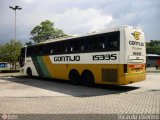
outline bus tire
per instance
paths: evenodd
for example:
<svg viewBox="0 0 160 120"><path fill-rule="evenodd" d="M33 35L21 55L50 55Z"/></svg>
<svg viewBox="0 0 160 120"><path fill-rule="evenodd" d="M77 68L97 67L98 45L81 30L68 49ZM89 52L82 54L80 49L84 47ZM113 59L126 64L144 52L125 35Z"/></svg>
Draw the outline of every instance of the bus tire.
<svg viewBox="0 0 160 120"><path fill-rule="evenodd" d="M81 77L82 79L83 85L89 87L93 87L95 83L94 76L92 72L87 70L88 71L85 71L83 72Z"/></svg>
<svg viewBox="0 0 160 120"><path fill-rule="evenodd" d="M31 68L27 68L27 73L28 77L32 78L30 77L32 77L32 72Z"/></svg>
<svg viewBox="0 0 160 120"><path fill-rule="evenodd" d="M81 83L80 80L80 76L77 70L72 70L71 72L70 70L69 78L70 82L75 85L79 85Z"/></svg>

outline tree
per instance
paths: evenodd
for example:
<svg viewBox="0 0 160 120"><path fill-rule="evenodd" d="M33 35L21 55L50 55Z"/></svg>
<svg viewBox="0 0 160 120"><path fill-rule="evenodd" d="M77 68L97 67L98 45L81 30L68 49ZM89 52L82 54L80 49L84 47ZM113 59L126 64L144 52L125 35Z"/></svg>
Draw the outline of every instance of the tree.
<svg viewBox="0 0 160 120"><path fill-rule="evenodd" d="M147 44L150 46L160 46L160 40L152 40Z"/></svg>
<svg viewBox="0 0 160 120"><path fill-rule="evenodd" d="M151 41L146 43L146 50L147 54L156 54L160 55L160 40L151 40Z"/></svg>
<svg viewBox="0 0 160 120"><path fill-rule="evenodd" d="M12 65L12 69L15 68L16 70L16 63L18 60L18 58L20 54L20 52L22 45L20 41L10 40L9 42L5 44L0 46L0 61L3 62L8 62Z"/></svg>
<svg viewBox="0 0 160 120"><path fill-rule="evenodd" d="M4 61L3 60L3 45L0 45L0 62Z"/></svg>
<svg viewBox="0 0 160 120"><path fill-rule="evenodd" d="M38 25L35 27L33 29L30 33L31 37L32 35L31 39L35 42L37 43L40 42L45 41L49 39L59 38L60 37L67 36L63 31L59 29L54 27L54 22L52 22L48 20L44 21L43 21L39 24L41 25Z"/></svg>

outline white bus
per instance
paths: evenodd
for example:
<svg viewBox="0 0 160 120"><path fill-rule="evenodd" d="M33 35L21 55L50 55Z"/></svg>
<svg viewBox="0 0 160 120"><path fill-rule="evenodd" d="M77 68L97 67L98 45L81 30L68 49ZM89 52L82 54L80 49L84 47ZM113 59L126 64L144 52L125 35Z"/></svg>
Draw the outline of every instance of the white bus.
<svg viewBox="0 0 160 120"><path fill-rule="evenodd" d="M106 30L102 32L90 34L78 37L64 38L43 42L36 45L27 46L23 47L21 51L20 62L21 70L22 74L26 74L29 76L38 76L48 78L54 78L58 79L69 80L75 84L79 84L83 83L86 86L90 86L95 83L102 84L108 84L123 85L145 80L146 76L145 64L146 62L146 49L145 45L144 32L140 29L136 27L128 26L122 26L124 27L119 27Z"/></svg>

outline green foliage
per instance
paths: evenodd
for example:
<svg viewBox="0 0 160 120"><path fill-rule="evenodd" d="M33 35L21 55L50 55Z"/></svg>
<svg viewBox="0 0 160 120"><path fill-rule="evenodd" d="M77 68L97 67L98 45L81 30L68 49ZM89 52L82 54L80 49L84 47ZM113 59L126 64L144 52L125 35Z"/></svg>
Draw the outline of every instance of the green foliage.
<svg viewBox="0 0 160 120"><path fill-rule="evenodd" d="M41 24L36 26L37 27L34 27L32 31L30 33L31 37L32 35L31 39L35 42L37 43L40 42L45 41L49 39L59 38L60 37L67 36L63 31L59 29L54 27L54 22L52 22L48 20L41 22Z"/></svg>
<svg viewBox="0 0 160 120"><path fill-rule="evenodd" d="M3 45L0 45L0 62L8 62L12 64L14 67L15 62L19 61L18 60L18 56L20 55L20 51L22 46L21 42L13 40L10 40L9 42Z"/></svg>
<svg viewBox="0 0 160 120"><path fill-rule="evenodd" d="M160 40L151 40L151 41L146 43L146 50L147 54L159 54L160 56Z"/></svg>
<svg viewBox="0 0 160 120"><path fill-rule="evenodd" d="M160 40L152 40L147 44L151 47L154 46L152 47L156 46L160 46Z"/></svg>

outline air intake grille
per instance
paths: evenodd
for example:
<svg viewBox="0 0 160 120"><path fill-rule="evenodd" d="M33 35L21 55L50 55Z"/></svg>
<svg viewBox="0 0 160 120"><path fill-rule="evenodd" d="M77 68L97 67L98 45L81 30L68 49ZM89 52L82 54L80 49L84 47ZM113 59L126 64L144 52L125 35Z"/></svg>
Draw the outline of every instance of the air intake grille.
<svg viewBox="0 0 160 120"><path fill-rule="evenodd" d="M112 82L117 82L118 80L118 70L116 69L102 69L102 79L103 81Z"/></svg>

